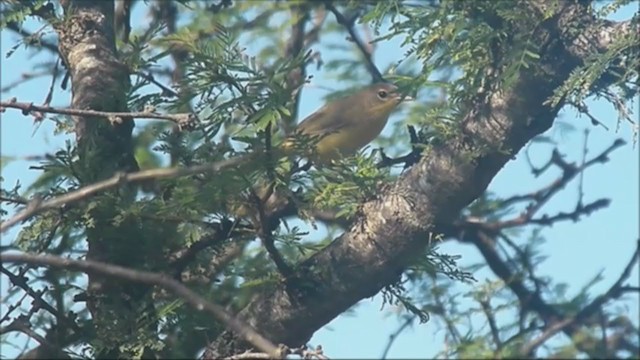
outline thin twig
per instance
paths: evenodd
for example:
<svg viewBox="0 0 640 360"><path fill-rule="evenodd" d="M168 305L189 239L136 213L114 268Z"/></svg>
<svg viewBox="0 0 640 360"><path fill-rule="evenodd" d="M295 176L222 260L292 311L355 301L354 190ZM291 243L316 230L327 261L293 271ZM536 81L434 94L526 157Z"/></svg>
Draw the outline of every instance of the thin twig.
<svg viewBox="0 0 640 360"><path fill-rule="evenodd" d="M604 355L609 353L608 347L607 324L607 316L602 308L598 308L598 315L601 334L601 344L603 351Z"/></svg>
<svg viewBox="0 0 640 360"><path fill-rule="evenodd" d="M639 239L635 250L630 260L621 274L614 284L603 294L597 297L574 316L566 318L560 321L552 323L545 330L542 335L528 343L523 345L520 352L522 354L529 354L547 340L559 332L570 326L576 325L586 320L598 312L605 303L612 299L616 299L624 293L630 290L622 284L630 277L633 266L640 260L640 239Z"/></svg>
<svg viewBox="0 0 640 360"><path fill-rule="evenodd" d="M252 154L247 156L240 156L213 163L197 165L189 167L161 168L141 171L130 173L123 173L117 174L110 178L55 197L48 200L34 199L27 204L26 208L19 212L11 218L5 221L0 224L0 233L4 232L16 224L26 220L44 211L57 208L77 202L102 191L127 183L136 183L154 179L172 178L200 173L213 173L243 164L253 158Z"/></svg>
<svg viewBox="0 0 640 360"><path fill-rule="evenodd" d="M582 202L584 197L584 190L583 186L584 182L584 171L581 171L579 176L578 193L578 207L582 206ZM582 152L581 166L584 166L586 159L588 151L588 144L589 130L585 128L584 132L583 153Z"/></svg>
<svg viewBox="0 0 640 360"><path fill-rule="evenodd" d="M263 200L260 197L252 187L250 191L250 196L256 206L258 214L257 221L258 235L269 255L273 261L281 275L286 279L290 278L293 273L293 271L282 256L276 247L275 244L272 232L268 227L268 217L265 210L264 203L269 199L270 195L273 191L274 184L272 183L267 190L267 194Z"/></svg>
<svg viewBox="0 0 640 360"><path fill-rule="evenodd" d="M536 312L544 321L550 323L557 319L562 319L563 315L555 308L543 300L540 294L532 292L525 286L523 282L499 255L495 248L495 239L484 231L480 229L476 229L468 227L467 233L482 255L492 271L511 289L518 299L522 308ZM565 328L570 335L574 334L575 328Z"/></svg>
<svg viewBox="0 0 640 360"><path fill-rule="evenodd" d="M592 125L599 126L597 125L602 126L605 130L609 131L609 128L592 115L589 111L587 107L584 103L579 103L572 101L567 101L568 104L576 108L576 110L580 113L578 114L583 114L587 116L590 120L592 124Z"/></svg>
<svg viewBox="0 0 640 360"><path fill-rule="evenodd" d="M571 212L560 212L552 216L544 215L539 218L529 219L521 225L527 224L550 225L559 221L571 220L575 222L578 221L581 215L589 215L595 211L608 207L611 201L610 199L599 199L586 205L578 203L575 209ZM513 227L513 225L509 225L502 228Z"/></svg>
<svg viewBox="0 0 640 360"><path fill-rule="evenodd" d="M292 24L290 37L285 47L285 58L293 60L302 54L305 46L305 27L309 19L309 11L307 6L301 5L295 5L291 7L291 17L296 20ZM285 133L289 134L293 131L295 120L297 117L302 87L305 81L306 75L306 59L302 59L298 67L293 69L289 73L286 78L287 87L291 94L293 102L290 108L291 112L290 116L286 118L283 122Z"/></svg>
<svg viewBox="0 0 640 360"><path fill-rule="evenodd" d="M54 53L58 54L58 48L56 44L47 42L40 39L36 41L30 39L34 39L39 34L41 30L32 33L28 31L21 27L19 23L15 22L9 22L8 22L5 27L15 32L24 38L26 43L30 45L37 45L46 49Z"/></svg>
<svg viewBox="0 0 640 360"><path fill-rule="evenodd" d="M533 220L533 216L557 193L561 190L573 179L589 167L599 163L604 163L608 161L609 154L626 143L623 139L616 139L612 144L598 155L588 161L584 162L579 166L565 161L557 150L553 151L551 158L548 163L536 171L541 172L553 165L559 166L563 173L550 184L544 188L535 192L523 195L516 195L502 201L499 205L500 208L504 208L509 205L522 201L532 201L527 207L525 211L515 218L495 222L487 225L492 229L495 230L519 226L532 222L543 224L549 224L549 217L543 217L538 220ZM559 214L554 221L563 220L569 218L573 219L580 212L588 214L593 211L608 205L608 199L601 199L585 206L577 205L573 213L569 214Z"/></svg>
<svg viewBox="0 0 640 360"><path fill-rule="evenodd" d="M12 312L19 308L24 300L28 295L28 293L24 292L23 296L15 302L8 305L8 309L6 313L0 319L0 324L8 320ZM8 299L10 295L7 295L6 299ZM0 335L4 332L0 330Z"/></svg>
<svg viewBox="0 0 640 360"><path fill-rule="evenodd" d="M180 97L180 96L177 92L156 80L153 74L140 71L134 73L139 76L153 84L157 86L162 90L162 96Z"/></svg>
<svg viewBox="0 0 640 360"><path fill-rule="evenodd" d="M268 225L268 218L266 214L265 205L274 192L275 184L275 173L273 167L271 141L271 133L272 123L268 123L264 132L265 140L266 170L270 185L266 189L266 193L261 196L257 194L254 188L250 186L250 195L256 205L258 212L258 230L259 236L265 248L275 264L278 270L285 278L289 278L292 274L292 270L286 262L276 247L272 232Z"/></svg>
<svg viewBox="0 0 640 360"><path fill-rule="evenodd" d="M53 306L43 299L44 291L36 291L27 283L27 279L24 275L24 272L20 272L18 275L14 274L3 266L0 266L0 272L7 276L12 284L20 288L33 299L33 305L39 309L43 309L55 316L59 324L68 327L78 334L82 330L72 317L68 317L61 313Z"/></svg>
<svg viewBox="0 0 640 360"><path fill-rule="evenodd" d="M500 337L500 332L498 328L494 314L490 304L490 299L479 299L478 301L487 319L490 329L493 341L496 347L496 349L500 349L503 345L502 346L502 341Z"/></svg>
<svg viewBox="0 0 640 360"><path fill-rule="evenodd" d="M233 225L231 221L226 220L218 225L213 233L199 240L188 247L173 254L169 257L170 261L170 266L173 267L174 278L180 279L180 276L189 263L194 260L197 254L208 247L221 244L232 235Z"/></svg>
<svg viewBox="0 0 640 360"><path fill-rule="evenodd" d="M493 272L501 278L516 295L520 302L522 307L535 312L544 320L547 325L542 335L535 340L522 346L520 354L528 355L552 336L561 331L565 333L570 337L574 336L578 330L578 326L591 317L604 303L629 291L622 284L629 276L632 268L640 255L640 241L630 261L619 278L604 295L599 296L574 316L568 316L563 313L543 300L540 294L531 292L498 254L495 249L495 240L480 227L477 231L471 228L468 229L473 242L478 248ZM579 347L580 351L585 351L591 355L588 350Z"/></svg>
<svg viewBox="0 0 640 360"><path fill-rule="evenodd" d="M405 170L409 168L415 164L420 160L424 148L421 143L414 126L408 125L408 130L412 147L411 151L403 156L392 158L388 157L382 149L380 149L381 159L376 165L377 168L382 168L389 167L394 165L404 163L403 170Z"/></svg>
<svg viewBox="0 0 640 360"><path fill-rule="evenodd" d="M326 9L333 13L337 22L345 28L349 34L350 38L356 45L362 54L365 61L368 72L371 74L374 82L379 82L384 81L383 76L373 61L371 51L358 36L354 28L356 17L348 19L330 2L328 0L325 4Z"/></svg>
<svg viewBox="0 0 640 360"><path fill-rule="evenodd" d="M20 316L7 326L0 329L0 334L5 334L14 331L18 331L32 338L42 345L52 348L53 346L43 337L35 332L31 327L27 317Z"/></svg>
<svg viewBox="0 0 640 360"><path fill-rule="evenodd" d="M58 58L55 63L53 69L51 82L46 96L44 101L42 105L48 107L51 103L53 95L55 85L59 72L59 68L60 58Z"/></svg>
<svg viewBox="0 0 640 360"><path fill-rule="evenodd" d="M41 77L46 76L51 74L51 71L49 69L36 72L26 72L21 74L19 78L12 82L7 84L5 82L4 87L0 88L0 93L4 93L9 91L18 86L24 85L28 81L40 78Z"/></svg>
<svg viewBox="0 0 640 360"><path fill-rule="evenodd" d="M197 122L197 116L191 113L169 114L160 114L152 112L108 112L91 110L73 109L62 109L46 106L40 106L29 103L19 102L14 98L7 101L0 101L0 112L3 112L5 108L13 108L22 110L23 114L28 116L31 112L42 113L49 113L76 116L83 116L104 117L108 118L110 122L117 123L121 122L125 119L139 118L168 120L177 124L182 129L192 129Z"/></svg>
<svg viewBox="0 0 640 360"><path fill-rule="evenodd" d="M398 337L405 329L411 325L416 318L417 316L412 314L408 317L405 320L398 329L391 334L383 352L381 359L386 359L389 352L393 344Z"/></svg>
<svg viewBox="0 0 640 360"><path fill-rule="evenodd" d="M278 348L248 325L229 313L221 306L210 302L173 279L163 274L131 269L102 262L86 260L75 260L52 255L39 255L26 253L20 254L11 254L1 253L0 259L4 263L23 263L70 270L78 270L89 274L93 273L138 283L158 286L172 292L199 311L206 311L257 348L275 357L278 355Z"/></svg>

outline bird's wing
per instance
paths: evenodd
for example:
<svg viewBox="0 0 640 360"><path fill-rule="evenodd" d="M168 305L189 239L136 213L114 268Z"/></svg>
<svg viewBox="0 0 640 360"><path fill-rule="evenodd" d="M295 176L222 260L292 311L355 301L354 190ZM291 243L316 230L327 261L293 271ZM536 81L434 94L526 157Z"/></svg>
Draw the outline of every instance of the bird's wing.
<svg viewBox="0 0 640 360"><path fill-rule="evenodd" d="M342 115L343 111L339 106L334 106L332 109L325 106L303 120L297 127L296 132L309 136L321 136L336 132L345 127L348 126L348 122L345 122ZM319 120L319 118L324 118L324 120Z"/></svg>

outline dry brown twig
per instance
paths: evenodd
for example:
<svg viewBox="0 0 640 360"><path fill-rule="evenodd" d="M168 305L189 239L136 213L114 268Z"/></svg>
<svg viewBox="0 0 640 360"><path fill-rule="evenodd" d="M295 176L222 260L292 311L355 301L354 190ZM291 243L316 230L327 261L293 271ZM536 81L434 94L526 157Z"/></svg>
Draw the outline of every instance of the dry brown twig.
<svg viewBox="0 0 640 360"><path fill-rule="evenodd" d="M127 119L139 118L167 120L177 124L181 130L189 130L194 128L198 121L197 115L190 113L168 114L159 114L151 111L137 112L108 112L91 110L73 109L63 109L47 106L39 106L32 103L18 102L16 98L13 98L8 101L0 101L0 112L2 112L7 108L21 109L24 115L31 114L35 112L34 116L40 121L43 117L42 113L47 113L77 116L106 117L111 123L120 123Z"/></svg>

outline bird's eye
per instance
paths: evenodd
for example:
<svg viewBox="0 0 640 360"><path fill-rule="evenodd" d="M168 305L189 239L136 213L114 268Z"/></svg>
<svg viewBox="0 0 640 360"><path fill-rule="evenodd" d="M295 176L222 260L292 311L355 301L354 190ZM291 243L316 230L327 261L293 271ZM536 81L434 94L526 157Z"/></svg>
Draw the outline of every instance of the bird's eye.
<svg viewBox="0 0 640 360"><path fill-rule="evenodd" d="M386 99L388 96L388 92L384 90L379 90L377 94L380 99Z"/></svg>

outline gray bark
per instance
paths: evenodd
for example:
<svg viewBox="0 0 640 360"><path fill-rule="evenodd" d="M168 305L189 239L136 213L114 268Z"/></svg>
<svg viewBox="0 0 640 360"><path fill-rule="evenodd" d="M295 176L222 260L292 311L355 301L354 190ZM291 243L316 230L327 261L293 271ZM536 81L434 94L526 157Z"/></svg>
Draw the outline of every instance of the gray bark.
<svg viewBox="0 0 640 360"><path fill-rule="evenodd" d="M59 52L69 72L72 88L72 107L76 109L87 109L114 112L127 112L127 90L130 86L129 72L118 58L115 42L114 21L114 2L105 0L87 1L61 0L65 13L65 18L54 24L59 37ZM133 153L132 132L134 125L133 119L107 119L102 117L74 116L74 120L79 160L75 165L81 183L90 184L111 176L115 173L134 171L138 169ZM104 348L96 348L96 358L112 358L124 356L118 348L119 341L126 341L120 335L138 327L135 322L140 316L137 303L146 296L147 290L144 286L124 284L99 276L90 275L86 299L87 305L91 313L97 339L103 342ZM134 267L143 262L144 252L135 248L140 241L140 228L133 222L124 221L114 226L113 219L124 205L133 200L133 190L114 190L100 197L100 202L86 214L93 222L85 229L88 245L87 259Z"/></svg>

